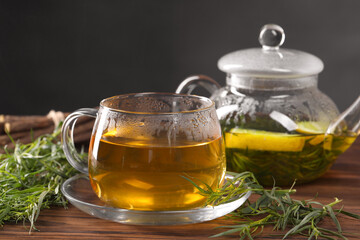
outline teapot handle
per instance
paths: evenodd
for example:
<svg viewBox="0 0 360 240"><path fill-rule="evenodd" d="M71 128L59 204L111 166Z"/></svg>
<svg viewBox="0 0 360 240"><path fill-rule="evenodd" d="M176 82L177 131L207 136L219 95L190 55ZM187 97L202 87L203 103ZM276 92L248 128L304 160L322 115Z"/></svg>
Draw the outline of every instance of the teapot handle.
<svg viewBox="0 0 360 240"><path fill-rule="evenodd" d="M349 107L334 120L331 122L326 132L326 134L342 134L342 132L344 128L344 123L346 124L346 128L357 136L360 135L360 94L353 104Z"/></svg>
<svg viewBox="0 0 360 240"><path fill-rule="evenodd" d="M183 80L175 91L176 93L191 94L194 89L199 86L203 87L204 88L211 94L212 94L221 87L215 80L205 75L192 75Z"/></svg>

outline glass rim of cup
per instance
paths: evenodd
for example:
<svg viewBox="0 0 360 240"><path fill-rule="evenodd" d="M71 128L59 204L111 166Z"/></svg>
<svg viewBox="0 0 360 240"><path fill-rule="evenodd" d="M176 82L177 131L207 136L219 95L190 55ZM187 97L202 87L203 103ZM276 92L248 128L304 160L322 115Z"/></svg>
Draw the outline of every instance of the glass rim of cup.
<svg viewBox="0 0 360 240"><path fill-rule="evenodd" d="M145 115L167 115L184 114L195 113L205 111L207 111L215 106L215 105L214 101L209 98L202 96L190 94L173 93L167 92L143 92L141 93L128 93L116 95L101 100L100 105L101 108L111 111L116 112L128 114ZM209 103L209 105L197 109L191 110L178 111L170 112L162 112L140 111L134 111L119 109L111 107L105 105L105 102L112 100L112 99L131 96L138 96L143 95L141 96L147 95L151 95L178 96L176 97L184 96L198 99L206 103Z"/></svg>

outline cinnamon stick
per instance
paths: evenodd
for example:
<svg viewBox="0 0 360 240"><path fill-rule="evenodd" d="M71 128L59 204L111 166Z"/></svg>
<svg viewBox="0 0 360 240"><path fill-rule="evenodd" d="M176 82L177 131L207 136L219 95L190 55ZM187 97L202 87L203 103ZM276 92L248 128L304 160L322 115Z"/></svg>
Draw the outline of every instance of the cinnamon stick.
<svg viewBox="0 0 360 240"><path fill-rule="evenodd" d="M41 116L37 115L27 116L5 115L0 115L0 152L4 152L3 148L5 145L9 148L14 148L14 143L10 140L13 139L15 143L18 142L25 144L29 143L40 136L44 134L49 134L53 132L55 126L54 121L46 116ZM80 117L77 121L75 126L74 139L75 144L85 144L89 143L95 119L90 117ZM65 117L69 115L69 113L64 113ZM10 139L9 134L11 137Z"/></svg>
<svg viewBox="0 0 360 240"><path fill-rule="evenodd" d="M13 138L16 142L16 140L25 136L31 133L27 131L26 132L24 131L25 132L20 132L12 134L10 134L11 138ZM10 137L6 134L2 134L4 135L0 135L0 145L4 145L10 142L11 142L11 141Z"/></svg>
<svg viewBox="0 0 360 240"><path fill-rule="evenodd" d="M20 120L9 122L5 122L4 125L4 132L10 133L14 133L38 128L45 128L53 125L53 121L45 116L41 116L43 117L31 118L26 118L22 120Z"/></svg>
<svg viewBox="0 0 360 240"><path fill-rule="evenodd" d="M9 133L14 133L24 131L29 131L32 129L49 127L49 126L54 124L53 120L52 119L47 117L48 116L40 116L36 115L30 116L25 116L5 115L0 115L0 134ZM81 123L86 122L94 118L86 117L82 117L78 118L77 123ZM68 117L69 113L64 113L64 117Z"/></svg>
<svg viewBox="0 0 360 240"><path fill-rule="evenodd" d="M19 121L23 122L31 122L37 119L45 117L43 116L39 116L35 115L31 116L25 116L7 115L0 115L0 134L5 133L5 125L7 129L8 128L9 128L8 124Z"/></svg>
<svg viewBox="0 0 360 240"><path fill-rule="evenodd" d="M32 141L36 138L44 134L51 133L55 130L53 125L49 125L49 126L41 128L36 128L31 131L32 130L27 130L19 132L14 133L10 133L10 135L14 140L15 142L18 141L22 143L28 143ZM90 139L91 134L94 122L93 118L88 118L83 120L76 124L75 128L74 139L75 137L75 142L79 141L83 142L82 141L86 140L86 138ZM10 137L6 134L2 135L0 135L0 143L1 145L5 145L11 143L11 141Z"/></svg>
<svg viewBox="0 0 360 240"><path fill-rule="evenodd" d="M10 122L19 121L31 121L31 120L44 117L43 115L2 115L4 114L0 115L0 123Z"/></svg>
<svg viewBox="0 0 360 240"><path fill-rule="evenodd" d="M18 141L24 144L30 143L31 142L35 139L42 135L52 133L54 130L54 126L47 126L49 127L37 129L31 132L28 132L28 134L15 140L15 142Z"/></svg>

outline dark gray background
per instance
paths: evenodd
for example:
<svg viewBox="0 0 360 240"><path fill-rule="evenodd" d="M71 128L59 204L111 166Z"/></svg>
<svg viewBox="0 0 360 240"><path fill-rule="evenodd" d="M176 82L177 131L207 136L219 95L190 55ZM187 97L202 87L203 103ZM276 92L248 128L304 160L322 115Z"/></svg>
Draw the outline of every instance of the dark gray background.
<svg viewBox="0 0 360 240"><path fill-rule="evenodd" d="M108 1L104 0L44 1L9 1L0 1L0 79L1 83L0 106L0 114L45 114L51 109L66 111L72 111L78 108L97 106L100 100L106 97L123 93L152 91L173 92L182 79L192 74L202 73L209 75L225 85L225 74L217 69L217 60L226 53L240 49L259 46L257 39L260 27L267 23L276 23L282 26L286 33L286 40L283 47L297 49L309 52L321 58L325 64L325 68L319 79L319 88L333 99L340 110L344 110L359 94L360 84L360 0L301 0L254 0L250 1L230 0L120 0Z"/></svg>

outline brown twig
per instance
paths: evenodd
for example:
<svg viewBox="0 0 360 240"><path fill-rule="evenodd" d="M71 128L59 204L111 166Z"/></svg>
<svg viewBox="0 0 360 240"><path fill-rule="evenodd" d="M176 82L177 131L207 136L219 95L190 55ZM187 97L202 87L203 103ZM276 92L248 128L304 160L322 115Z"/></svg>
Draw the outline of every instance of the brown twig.
<svg viewBox="0 0 360 240"><path fill-rule="evenodd" d="M29 119L19 120L11 122L5 122L4 125L4 132L11 133L11 134L19 132L26 131L32 129L42 128L46 128L50 126L53 126L54 124L52 120L46 117L37 117L39 118Z"/></svg>
<svg viewBox="0 0 360 240"><path fill-rule="evenodd" d="M0 145L4 147L6 144L8 148L13 148L14 146L11 140L11 138L16 142L20 142L24 144L29 143L38 137L44 134L52 133L54 130L54 121L46 116L28 116L0 115ZM74 139L75 143L80 143L84 144L89 142L94 122L93 118L86 117L82 117L77 120L75 128ZM67 116L68 112L63 115ZM11 137L10 139L9 134Z"/></svg>

